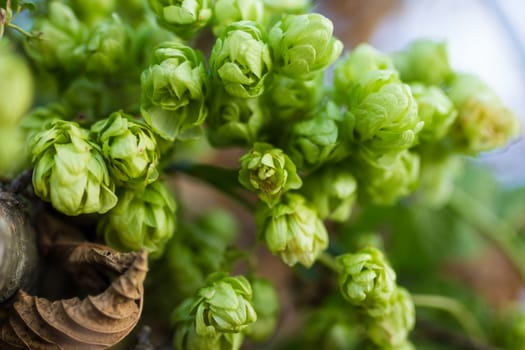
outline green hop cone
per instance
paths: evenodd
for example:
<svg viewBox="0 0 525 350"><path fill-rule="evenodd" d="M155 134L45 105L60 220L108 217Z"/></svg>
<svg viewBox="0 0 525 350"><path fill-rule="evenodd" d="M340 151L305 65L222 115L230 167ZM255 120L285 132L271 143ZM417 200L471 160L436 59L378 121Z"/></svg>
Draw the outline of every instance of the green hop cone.
<svg viewBox="0 0 525 350"><path fill-rule="evenodd" d="M210 69L215 83L224 88L227 93L234 97L247 98L253 98L262 94L264 90L264 84L272 68L272 62L269 49L264 34L259 28L256 23L248 21L240 21L228 26L214 44L210 57Z"/></svg>
<svg viewBox="0 0 525 350"><path fill-rule="evenodd" d="M207 133L210 143L218 147L234 145L246 145L251 146L257 139L264 122L264 112L259 98L255 98L247 99L231 97L225 92L221 90L212 95L209 102L209 115L207 119L208 128Z"/></svg>
<svg viewBox="0 0 525 350"><path fill-rule="evenodd" d="M328 235L324 225L317 213L306 201L301 195L289 193L283 196L280 202L271 208L261 203L256 209L255 217L256 217L258 235L266 244L271 252L280 255L282 259L287 265L292 266L298 262L307 267L311 266L317 258L328 246Z"/></svg>
<svg viewBox="0 0 525 350"><path fill-rule="evenodd" d="M141 110L145 120L158 135L167 140L188 139L199 135L201 131L201 126L207 115L207 109L205 105L208 84L203 54L186 45L174 42L165 42L156 47L151 65L143 71L141 78L142 94Z"/></svg>
<svg viewBox="0 0 525 350"><path fill-rule="evenodd" d="M319 72L311 79L307 80L290 78L283 75L274 75L268 93L264 96L267 100L268 105L272 106L272 117L281 120L299 120L304 119L304 117L318 106L324 96L325 89L323 81L324 79L324 72Z"/></svg>
<svg viewBox="0 0 525 350"><path fill-rule="evenodd" d="M155 181L158 177L157 165L160 157L155 137L150 129L145 125L137 121L134 121L132 117L121 112L116 112L111 114L108 118L98 122L91 127L92 137L102 149L102 153L107 161L108 167L112 177L119 185L124 185L130 187L143 187Z"/></svg>
<svg viewBox="0 0 525 350"><path fill-rule="evenodd" d="M340 115L337 107L334 103L329 103L324 110L318 113L311 119L305 120L298 123L293 126L291 135L286 150L290 157L299 169L309 170L316 169L324 163L334 158L334 152L338 144L338 128L336 121Z"/></svg>
<svg viewBox="0 0 525 350"><path fill-rule="evenodd" d="M204 337L214 337L223 333L238 333L242 331L251 324L257 320L257 315L252 303L252 298L253 294L251 285L245 277L241 276L229 276L223 273L214 273L208 277L206 285L198 290L189 308L183 303L182 308L174 312L175 321L182 319L181 315L186 314L186 319L194 319L195 332L197 336Z"/></svg>
<svg viewBox="0 0 525 350"><path fill-rule="evenodd" d="M511 139L518 137L521 128L519 120L515 114L505 107L495 92L477 76L466 74L457 74L451 81L447 94L458 110L458 116L455 123L452 127L452 134L461 151L471 154L487 151L503 146Z"/></svg>
<svg viewBox="0 0 525 350"><path fill-rule="evenodd" d="M420 164L420 158L418 154L406 150L399 153L392 158L388 157L378 158L376 154L371 155L364 152L360 154L362 158L359 163L360 165L355 169L359 182L360 195L375 204L384 205L392 205L401 198L410 194L416 189L419 184Z"/></svg>
<svg viewBox="0 0 525 350"><path fill-rule="evenodd" d="M114 12L117 4L117 0L93 0L89 1L79 0L70 0L67 1L74 10L76 14L78 14L82 21L89 24L93 24L110 16L112 12Z"/></svg>
<svg viewBox="0 0 525 350"><path fill-rule="evenodd" d="M14 53L8 45L3 40L0 45L0 128L9 127L14 127L20 120L24 114L29 108L33 99L33 81L31 72L28 66L23 59Z"/></svg>
<svg viewBox="0 0 525 350"><path fill-rule="evenodd" d="M343 49L343 45L340 41L333 37L333 24L328 18L316 13L296 15L287 15L280 21L273 26L269 33L269 42L272 52L276 71L281 74L294 78L303 79L309 79L315 72L326 69L339 57Z"/></svg>
<svg viewBox="0 0 525 350"><path fill-rule="evenodd" d="M363 147L379 156L385 153L395 153L407 149L413 145L419 132L424 127L424 122L420 120L418 115L417 104L413 97L409 86L395 81L384 83L383 79L386 73L379 71L375 71L368 75L356 89L355 98L351 100L349 115L346 122L350 122L354 127L354 134L348 138L354 138Z"/></svg>
<svg viewBox="0 0 525 350"><path fill-rule="evenodd" d="M195 324L195 315L192 311L194 302L193 298L188 298L172 313L172 320L175 330L175 335L173 341L173 345L176 350L239 350L244 339L244 335L240 332L230 333L216 333L212 335L206 335L198 334Z"/></svg>
<svg viewBox="0 0 525 350"><path fill-rule="evenodd" d="M263 0L266 11L280 18L283 13L288 13L299 14L307 12L313 7L311 0Z"/></svg>
<svg viewBox="0 0 525 350"><path fill-rule="evenodd" d="M307 177L301 190L309 201L316 209L321 219L328 219L339 222L344 222L349 218L355 201L357 197L357 182L354 176L348 170L335 167L326 167L319 171L312 174Z"/></svg>
<svg viewBox="0 0 525 350"><path fill-rule="evenodd" d="M458 113L450 99L446 96L442 90L434 86L428 86L418 83L410 84L411 91L418 105L418 113L420 118L424 123L423 129L418 135L421 141L425 141L434 142L446 136L455 120Z"/></svg>
<svg viewBox="0 0 525 350"><path fill-rule="evenodd" d="M150 7L156 15L157 20L160 25L172 31L178 36L184 39L190 39L195 33L206 25L212 17L212 0L148 0Z"/></svg>
<svg viewBox="0 0 525 350"><path fill-rule="evenodd" d="M244 332L248 337L256 341L262 341L270 337L274 332L277 325L279 309L279 302L277 293L271 282L265 279L255 278L251 281L253 292L253 305L257 315L257 320L246 328Z"/></svg>
<svg viewBox="0 0 525 350"><path fill-rule="evenodd" d="M406 344L409 332L415 327L415 307L410 295L404 288L396 287L387 305L387 312L377 317L373 316L369 319L367 331L370 338L375 344L383 348L410 346Z"/></svg>
<svg viewBox="0 0 525 350"><path fill-rule="evenodd" d="M380 250L372 247L367 247L354 254L349 253L338 256L337 260L341 269L339 276L339 285L343 297L351 303L365 308L370 307L375 307L379 304L384 304L391 299L396 288L396 277L395 273Z"/></svg>
<svg viewBox="0 0 525 350"><path fill-rule="evenodd" d="M242 21L252 21L256 23L263 24L265 15L263 2L259 0L216 0L213 6L212 29L215 36L219 38L227 27L235 22Z"/></svg>
<svg viewBox="0 0 525 350"><path fill-rule="evenodd" d="M35 62L40 67L51 70L58 70L68 72L77 72L83 69L86 58L86 54L82 44L86 41L87 31L85 26L68 6L58 1L52 1L49 4L47 17L39 17L34 23L32 30L43 33L40 40L34 40L26 41L26 50L29 55Z"/></svg>
<svg viewBox="0 0 525 350"><path fill-rule="evenodd" d="M144 248L150 252L153 257L161 255L165 244L173 235L175 228L175 220L176 202L165 184L159 181L155 181L142 190L121 188L118 194L118 204L100 220L97 229L98 233L104 236L107 244L118 249L127 251L132 250L136 251Z"/></svg>
<svg viewBox="0 0 525 350"><path fill-rule="evenodd" d="M405 82L420 82L429 85L439 85L444 83L450 78L453 73L449 64L446 44L442 42L436 42L424 39L413 42L408 48L403 51L396 53L392 56L395 66L399 72L402 80Z"/></svg>
<svg viewBox="0 0 525 350"><path fill-rule="evenodd" d="M30 146L32 154L32 161L34 166L33 177L33 185L35 194L44 200L50 201L54 208L67 215L75 215L91 213L104 213L114 207L118 200L114 192L114 185L99 148L88 139L88 131L80 128L76 123L59 120L48 123L47 128L32 137Z"/></svg>
<svg viewBox="0 0 525 350"><path fill-rule="evenodd" d="M86 71L91 74L100 75L114 74L119 71L122 71L129 58L130 40L126 26L117 14L113 14L109 19L100 22L90 29L85 48L87 55L87 60Z"/></svg>
<svg viewBox="0 0 525 350"><path fill-rule="evenodd" d="M25 141L25 134L23 130L20 126L0 126L0 141L1 139L3 144L0 150L0 179L12 178L25 168L28 168L29 156Z"/></svg>
<svg viewBox="0 0 525 350"><path fill-rule="evenodd" d="M360 44L343 58L336 63L334 71L334 82L336 95L346 98L352 87L362 82L370 72L379 71L385 71L397 78L398 74L390 57L380 52L368 44Z"/></svg>
<svg viewBox="0 0 525 350"><path fill-rule="evenodd" d="M270 206L275 205L279 200L282 194L290 190L301 188L302 181L297 173L295 164L290 159L282 150L275 148L270 144L258 142L254 144L252 150L240 158L239 182L247 189L256 193L260 199Z"/></svg>

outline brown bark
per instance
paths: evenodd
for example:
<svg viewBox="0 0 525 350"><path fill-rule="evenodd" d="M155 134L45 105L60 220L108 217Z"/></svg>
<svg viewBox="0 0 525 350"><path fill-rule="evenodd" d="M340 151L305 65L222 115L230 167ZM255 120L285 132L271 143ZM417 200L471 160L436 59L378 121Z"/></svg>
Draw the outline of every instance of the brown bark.
<svg viewBox="0 0 525 350"><path fill-rule="evenodd" d="M4 302L14 295L19 288L27 289L34 281L38 264L38 254L36 242L36 234L28 216L24 210L21 204L11 192L7 192L0 189L0 303Z"/></svg>

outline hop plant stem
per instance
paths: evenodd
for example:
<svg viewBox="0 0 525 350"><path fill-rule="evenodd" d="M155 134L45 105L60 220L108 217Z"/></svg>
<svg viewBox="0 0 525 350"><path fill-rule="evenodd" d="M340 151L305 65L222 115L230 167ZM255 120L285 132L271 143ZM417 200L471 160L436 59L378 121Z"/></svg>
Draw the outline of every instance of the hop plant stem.
<svg viewBox="0 0 525 350"><path fill-rule="evenodd" d="M438 309L445 311L455 318L468 335L473 339L485 340L485 338L483 330L475 317L461 302L453 298L439 295L417 294L411 294L412 299L416 307L422 307Z"/></svg>
<svg viewBox="0 0 525 350"><path fill-rule="evenodd" d="M490 210L481 203L467 193L460 189L456 189L453 194L449 203L449 207L457 214L476 228L478 232L494 243L505 255L512 264L523 282L525 282L525 261L522 253L525 249L525 245L517 239L519 235L512 227L498 217Z"/></svg>

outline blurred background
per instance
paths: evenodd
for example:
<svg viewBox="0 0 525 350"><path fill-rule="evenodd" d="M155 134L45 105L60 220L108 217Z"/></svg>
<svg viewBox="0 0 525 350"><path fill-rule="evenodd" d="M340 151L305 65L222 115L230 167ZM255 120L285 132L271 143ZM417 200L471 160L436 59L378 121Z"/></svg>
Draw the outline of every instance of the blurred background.
<svg viewBox="0 0 525 350"><path fill-rule="evenodd" d="M436 0L321 0L317 2L319 11L325 14L334 21L336 34L345 44L346 51L361 42L368 42L381 51L391 52L403 49L412 41L418 38L427 38L445 41L448 45L451 66L455 69L476 74L483 78L499 95L506 105L525 121L525 23L522 19L525 14L525 3L521 0ZM522 138L507 148L484 156L483 161L490 164L504 183L511 186L525 184L525 162L521 161L525 152L525 143Z"/></svg>

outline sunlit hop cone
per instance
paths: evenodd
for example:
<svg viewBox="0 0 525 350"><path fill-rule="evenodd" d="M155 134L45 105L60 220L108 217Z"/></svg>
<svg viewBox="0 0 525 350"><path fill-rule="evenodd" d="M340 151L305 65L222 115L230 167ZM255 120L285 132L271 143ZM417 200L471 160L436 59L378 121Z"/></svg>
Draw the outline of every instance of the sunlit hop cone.
<svg viewBox="0 0 525 350"><path fill-rule="evenodd" d="M282 150L275 148L271 145L266 143L255 143L251 151L240 158L241 167L239 171L239 182L246 188L256 193L262 201L271 206L277 203L281 195L286 192L293 189L297 189L301 187L302 181L297 173L295 165L290 159Z"/></svg>
<svg viewBox="0 0 525 350"><path fill-rule="evenodd" d="M521 128L519 120L513 112L505 107L495 92L477 76L466 74L456 74L452 80L447 91L448 95L458 110L458 116L452 128L452 133L460 149L465 152L473 154L494 149L503 146L511 139L518 137Z"/></svg>
<svg viewBox="0 0 525 350"><path fill-rule="evenodd" d="M155 181L142 190L127 189L123 188L118 193L118 204L101 219L97 229L100 234L104 235L106 241L109 245L122 250L139 250L143 248L147 249L153 257L161 254L167 241L172 237L175 229L175 218L176 204L174 198L164 183Z"/></svg>
<svg viewBox="0 0 525 350"><path fill-rule="evenodd" d="M31 40L26 42L26 50L33 60L42 67L49 69L57 69L68 72L76 72L84 69L84 63L86 59L86 54L82 45L87 35L87 28L76 16L70 7L58 1L51 1L49 4L47 17L40 17L36 20L32 29L34 31L43 33L39 40Z"/></svg>
<svg viewBox="0 0 525 350"><path fill-rule="evenodd" d="M415 322L415 308L410 295L406 290L400 287L396 287L391 297L388 301L386 312L376 317L372 316L367 323L367 332L372 341L377 345L383 348L408 346L410 350L410 344L406 344L409 332L414 328Z"/></svg>
<svg viewBox="0 0 525 350"><path fill-rule="evenodd" d="M280 73L295 78L308 79L314 72L325 69L333 63L340 55L344 45L338 40L333 37L333 24L329 19L319 14L311 13L312 14L294 15L290 15L286 16L273 27L269 33L269 42L275 62L275 70Z"/></svg>
<svg viewBox="0 0 525 350"><path fill-rule="evenodd" d="M165 139L172 141L176 139L188 139L199 135L201 131L200 127L207 115L207 109L204 102L207 92L207 75L203 55L189 46L175 42L166 42L157 46L153 55L151 65L143 71L141 78L142 94L141 110L145 120L155 132Z"/></svg>
<svg viewBox="0 0 525 350"><path fill-rule="evenodd" d="M33 185L35 193L44 200L49 201L58 210L67 215L77 215L87 213L104 213L114 207L117 201L117 197L114 193L114 185L100 150L97 145L88 140L88 131L80 128L76 123L59 120L48 124L47 128L32 137L30 146L32 154L32 161L34 165L33 178Z"/></svg>
<svg viewBox="0 0 525 350"><path fill-rule="evenodd" d="M321 253L328 247L328 235L325 226L314 209L309 205L301 195L289 193L283 196L278 204L270 208L261 203L257 208L256 213L256 218L258 235L267 245L270 251L275 254L279 254L285 263L292 266L299 262L306 267L310 267Z"/></svg>
<svg viewBox="0 0 525 350"><path fill-rule="evenodd" d="M256 97L262 94L264 90L264 83L272 68L272 61L270 55L270 51L264 34L255 22L247 21L240 21L228 26L214 44L210 57L210 67L215 83L221 86L232 96L244 98L251 98Z"/></svg>
<svg viewBox="0 0 525 350"><path fill-rule="evenodd" d="M206 0L180 1L166 0L148 0L150 6L157 18L158 23L162 26L172 31L178 36L185 39L191 38L196 32L207 24L211 18L212 14L212 0Z"/></svg>
<svg viewBox="0 0 525 350"><path fill-rule="evenodd" d="M91 127L93 138L102 149L102 153L106 160L113 179L119 184L131 187L142 187L154 181L158 178L158 172L156 167L158 163L159 157L156 140L152 132L146 125L134 120L129 116L122 112L115 112L106 119L99 121Z"/></svg>
<svg viewBox="0 0 525 350"><path fill-rule="evenodd" d="M215 36L221 36L225 29L228 26L235 22L247 20L262 24L265 18L264 5L262 1L258 0L216 0L213 6L212 29Z"/></svg>
<svg viewBox="0 0 525 350"><path fill-rule="evenodd" d="M349 253L338 256L337 260L341 269L339 276L339 284L341 292L344 298L353 304L365 307L376 307L377 304L383 304L387 302L391 299L396 288L396 276L394 271L386 260L382 253L378 249L371 247L367 247L354 254Z"/></svg>

